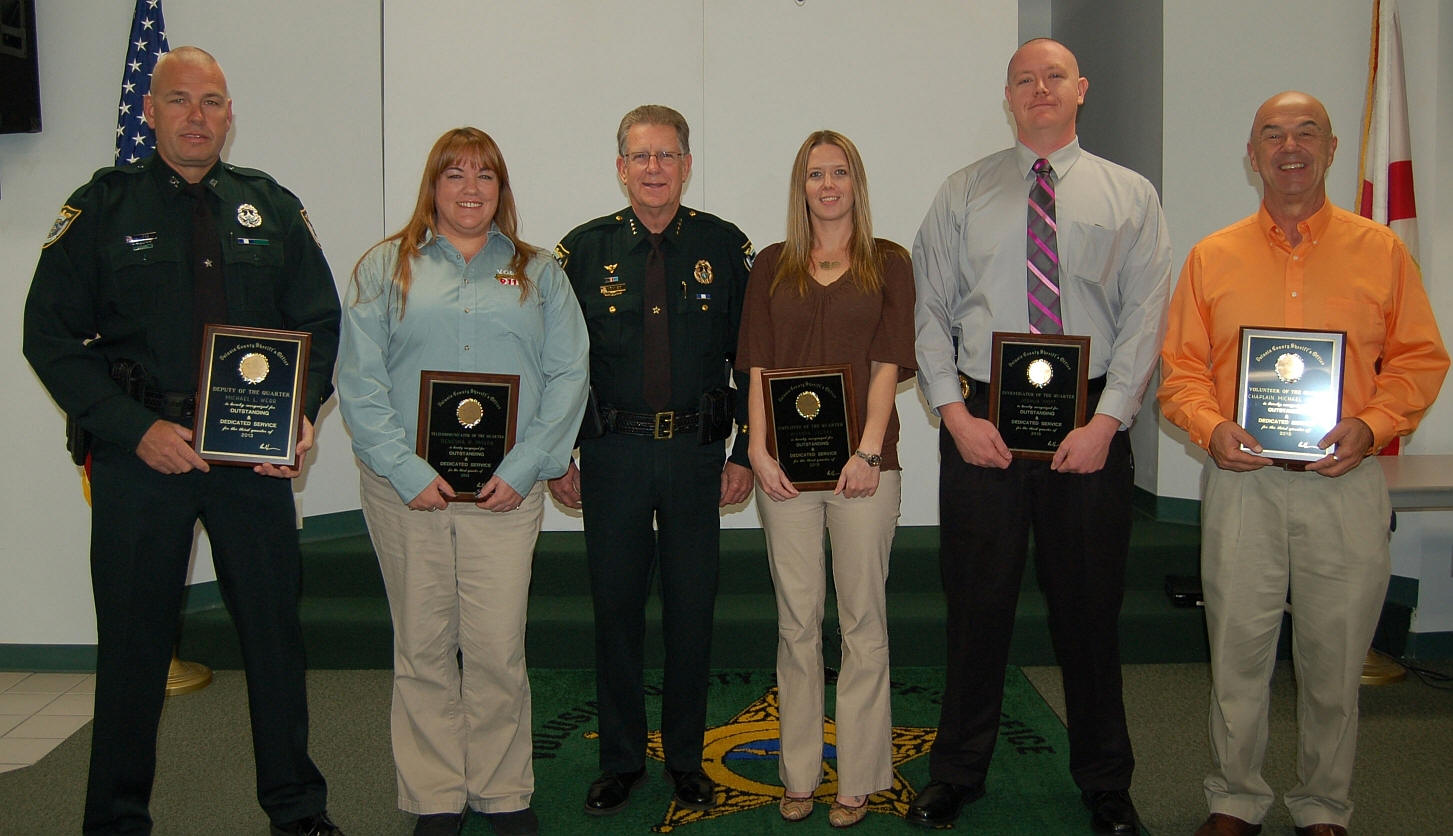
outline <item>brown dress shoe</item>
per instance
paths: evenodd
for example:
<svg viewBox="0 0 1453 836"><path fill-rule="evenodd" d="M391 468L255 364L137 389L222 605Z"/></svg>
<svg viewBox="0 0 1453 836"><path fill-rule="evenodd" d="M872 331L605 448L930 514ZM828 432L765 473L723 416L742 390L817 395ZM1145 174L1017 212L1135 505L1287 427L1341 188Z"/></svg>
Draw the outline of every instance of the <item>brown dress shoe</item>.
<svg viewBox="0 0 1453 836"><path fill-rule="evenodd" d="M1307 826L1295 828L1295 833L1299 836L1348 836L1348 831L1344 826L1327 823L1318 823Z"/></svg>
<svg viewBox="0 0 1453 836"><path fill-rule="evenodd" d="M1212 813L1207 819L1195 832L1194 836L1256 836L1262 832L1261 823L1254 824L1226 814L1218 813Z"/></svg>

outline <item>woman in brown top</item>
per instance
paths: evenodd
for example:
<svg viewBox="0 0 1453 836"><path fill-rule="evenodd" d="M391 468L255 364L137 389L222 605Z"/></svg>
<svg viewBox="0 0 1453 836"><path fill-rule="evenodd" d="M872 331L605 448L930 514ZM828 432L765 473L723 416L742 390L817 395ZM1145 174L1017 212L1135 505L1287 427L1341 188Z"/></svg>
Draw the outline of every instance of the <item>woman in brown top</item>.
<svg viewBox="0 0 1453 836"><path fill-rule="evenodd" d="M828 818L834 827L853 826L867 814L869 795L892 785L889 667L885 596L890 550L899 512L901 476L896 454L898 420L894 404L898 384L914 373L913 282L908 253L901 246L872 236L866 179L860 157L851 140L831 130L811 134L798 151L792 170L785 240L758 255L749 281L739 343L738 367L751 372L749 427L766 427L762 381L763 370L847 363L861 428L858 450L842 466L832 490L798 490L768 451L764 431L751 433L749 450L778 605L779 637L777 667L780 707L782 817L795 822L810 815L817 792L836 794ZM842 662L837 681L836 721L837 787L822 788L824 678L821 631L826 591L823 527L832 539L834 581L842 639Z"/></svg>

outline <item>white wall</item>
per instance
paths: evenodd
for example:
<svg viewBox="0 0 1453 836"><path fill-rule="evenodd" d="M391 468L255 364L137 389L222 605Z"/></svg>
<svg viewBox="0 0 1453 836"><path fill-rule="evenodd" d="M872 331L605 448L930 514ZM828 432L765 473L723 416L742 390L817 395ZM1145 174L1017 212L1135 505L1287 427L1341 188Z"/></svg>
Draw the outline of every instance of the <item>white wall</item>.
<svg viewBox="0 0 1453 836"><path fill-rule="evenodd" d="M230 4L165 0L172 43L197 43L215 52L228 72L238 118L227 159L267 170L303 197L341 285L359 252L401 223L415 192L422 160L433 138L452 125L475 123L495 135L512 167L528 240L548 247L574 224L626 204L613 175L613 128L627 108L652 99L679 107L692 123L696 167L686 202L737 221L760 247L781 237L787 167L802 136L818 126L842 129L860 144L871 179L878 230L908 246L938 183L952 170L1013 140L1001 102L1003 71L1023 20L1045 26L1050 0L884 4L863 0L717 0L582 4L555 0L516 3L242 0ZM0 364L3 418L0 455L11 475L0 492L0 644L91 643L94 639L87 559L90 525L77 474L62 451L62 418L20 356L20 313L40 242L65 196L111 158L113 117L131 5L123 0L45 0L38 10L45 133L0 137L0 259L11 271L0 287L0 307L11 312L9 363ZM1296 36L1268 23L1264 5L1246 0L1216 4L1175 0L1165 5L1165 203L1178 260L1195 239L1254 210L1258 192L1242 159L1248 123L1258 102L1280 88L1302 87L1325 98L1344 144L1331 176L1334 200L1351 201L1367 46L1370 0L1296 1L1277 8L1276 20L1297 20ZM1417 69L1410 90L1425 271L1440 318L1453 322L1453 238L1450 227L1453 155L1436 141L1453 131L1453 0L1401 0L1408 67ZM342 422L330 405L299 497L307 516L357 508L356 472ZM905 525L936 522L936 431L914 390L898 396L905 430ZM1162 495L1195 498L1197 465L1178 431L1161 431L1158 473ZM1412 449L1453 452L1453 408L1446 397L1434 408ZM756 526L751 508L725 516L727 526ZM547 528L575 528L579 522L551 509ZM212 578L204 542L194 580Z"/></svg>
<svg viewBox="0 0 1453 836"><path fill-rule="evenodd" d="M197 0L165 0L171 43L196 43L215 53L228 73L237 119L226 159L267 170L303 197L342 289L357 254L405 220L428 146L448 127L475 123L501 143L518 193L526 239L548 248L573 225L626 204L613 173L615 126L626 109L655 100L682 109L692 124L696 166L686 202L737 221L760 246L780 238L790 157L807 131L824 125L843 130L860 143L873 181L879 233L908 245L935 188L950 171L1011 141L1000 100L1002 66L1016 41L1014 0L962 4L943 0L896 8L872 2L655 2L482 4L452 0L423 2L242 0L225 6ZM0 644L89 643L95 640L87 562L90 524L77 473L62 449L62 417L20 356L19 317L39 245L65 196L111 158L113 116L132 4L119 1L48 0L38 12L45 133L0 137L0 259L12 266L10 280L0 285L0 304L12 312L11 364L0 364L0 384L8 393L0 455L17 474L4 488L5 537L0 548ZM356 470L342 422L331 403L320 422L317 451L298 487L301 512L308 516L358 508ZM934 434L915 391L906 388L898 400L910 435L902 451L906 466L926 476L905 486L904 524L936 522ZM192 580L214 578L203 536ZM546 528L579 528L579 520L551 508ZM727 526L757 526L751 507L725 516Z"/></svg>
<svg viewBox="0 0 1453 836"><path fill-rule="evenodd" d="M1246 161L1245 148L1255 110L1266 98L1284 89L1299 89L1318 96L1327 106L1340 146L1328 178L1329 199L1340 206L1353 208L1370 39L1371 0L1293 0L1270 7L1254 0L1231 0L1215 3L1180 0L1164 4L1164 203L1178 269L1190 247L1202 237L1255 211L1260 199L1259 182ZM1453 0L1399 0L1405 53L1424 279L1447 341L1453 341L1453 206L1438 196L1449 188L1453 151L1446 140L1453 126ZM1186 434L1162 419L1157 488L1159 496L1198 499L1202 453L1187 442ZM1406 451L1416 453L1453 453L1453 386L1445 385L1444 394L1429 412Z"/></svg>
<svg viewBox="0 0 1453 836"><path fill-rule="evenodd" d="M486 22L512 33L491 46L487 80L466 73L446 74L417 57L436 49L437 31L410 25L421 18L463 21L479 14L471 0L433 0L385 6L385 218L390 231L402 225L412 207L425 154L443 129L471 123L489 132L502 147L519 203L526 240L548 248L577 224L627 205L614 171L616 128L623 113L645 102L672 105L685 115L692 129L693 172L683 202L732 220L761 248L783 237L789 168L802 138L819 127L841 130L859 145L870 179L876 233L909 247L931 197L948 173L1013 141L1001 104L1003 69L1018 37L1014 2L885 4L868 0L802 3L651 0L624 5L542 0L512 10L495 9ZM902 525L936 525L936 432L914 386L903 385L897 402L907 434L899 450L906 472L928 475L905 482ZM580 518L547 505L545 529L578 530ZM722 515L725 527L759 527L751 504ZM642 24L649 20L650 47L640 46Z"/></svg>
<svg viewBox="0 0 1453 836"><path fill-rule="evenodd" d="M112 159L116 104L133 4L119 0L49 0L36 4L44 130L41 134L0 136L0 260L8 272L0 287L0 306L9 316L7 362L0 365L4 433L0 433L0 459L12 475L0 489L0 513L4 519L0 553L0 644L87 644L95 641L88 562L89 516L78 473L63 450L63 418L20 355L20 323L23 303L42 241L66 196ZM382 235L380 149L379 0L339 0L323 3L260 0L223 4L194 0L168 0L164 5L171 43L204 45L223 65L235 103L234 134L224 153L228 160L268 171L302 198L337 275L344 276L359 251ZM311 515L357 507L356 472L336 406L329 405L320 422L317 453L299 487L303 513ZM192 579L212 580L210 552L203 537Z"/></svg>

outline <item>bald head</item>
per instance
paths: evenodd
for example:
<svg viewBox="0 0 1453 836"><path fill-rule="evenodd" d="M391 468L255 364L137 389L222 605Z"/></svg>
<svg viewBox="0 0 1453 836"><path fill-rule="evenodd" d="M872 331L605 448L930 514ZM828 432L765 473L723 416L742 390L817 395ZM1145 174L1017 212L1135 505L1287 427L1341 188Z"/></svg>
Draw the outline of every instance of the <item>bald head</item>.
<svg viewBox="0 0 1453 836"><path fill-rule="evenodd" d="M1291 113L1304 115L1316 124L1328 135L1333 135L1329 116L1323 104L1313 96L1299 91L1284 91L1273 96L1264 102L1256 112L1251 131L1251 138L1254 142L1262 127L1275 116Z"/></svg>
<svg viewBox="0 0 1453 836"><path fill-rule="evenodd" d="M1005 96L1015 123L1017 137L1026 146L1041 156L1047 156L1075 139L1078 107L1083 104L1088 82L1080 73L1075 55L1062 44L1050 38L1036 38L1025 43L1014 53L1008 65Z"/></svg>
<svg viewBox="0 0 1453 836"><path fill-rule="evenodd" d="M1287 91L1269 98L1257 111L1246 150L1253 169L1263 181L1263 203L1273 218L1284 231L1295 228L1295 224L1314 214L1325 202L1325 180L1338 146L1326 108L1315 98L1299 91Z"/></svg>
<svg viewBox="0 0 1453 836"><path fill-rule="evenodd" d="M1028 60L1044 60L1045 55L1065 67L1074 78L1080 76L1076 57L1063 43L1048 37L1037 37L1024 42L1011 57L1006 68L1006 83L1011 83L1016 69L1016 62L1023 63Z"/></svg>
<svg viewBox="0 0 1453 836"><path fill-rule="evenodd" d="M143 100L143 114L156 135L157 155L178 174L191 183L199 182L218 161L232 122L232 108L225 78L219 65L211 55L197 47L180 47L160 57L152 77L150 90Z"/></svg>
<svg viewBox="0 0 1453 836"><path fill-rule="evenodd" d="M152 88L158 88L157 78L168 80L185 65L206 71L212 71L220 78L223 94L227 93L225 78L219 64L211 54L197 46L180 46L173 50L163 54L158 59L152 77Z"/></svg>

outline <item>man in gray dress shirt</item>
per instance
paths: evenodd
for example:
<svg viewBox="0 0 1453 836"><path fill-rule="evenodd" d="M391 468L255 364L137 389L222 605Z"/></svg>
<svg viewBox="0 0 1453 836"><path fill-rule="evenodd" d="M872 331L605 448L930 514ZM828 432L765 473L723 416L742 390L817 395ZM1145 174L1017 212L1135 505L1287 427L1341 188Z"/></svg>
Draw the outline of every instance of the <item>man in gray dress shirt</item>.
<svg viewBox="0 0 1453 836"><path fill-rule="evenodd" d="M938 734L930 755L930 781L907 810L910 823L939 828L952 823L964 804L981 797L999 725L1009 643L1030 530L1034 535L1037 575L1049 607L1051 635L1064 677L1071 749L1070 768L1097 832L1136 833L1138 820L1128 792L1134 763L1122 703L1117 626L1129 538L1133 467L1127 430L1139 409L1161 342L1171 265L1169 244L1157 195L1145 177L1081 150L1076 133L1077 110L1088 87L1071 52L1057 41L1041 38L1024 43L1009 62L1005 92L1016 126L1017 144L956 172L943 184L920 228L914 247L918 376L925 398L941 419L940 521L942 574L948 607L947 674ZM1049 460L1014 457L994 423L987 420L993 332L1033 331L1090 337L1087 423L1064 436Z"/></svg>

